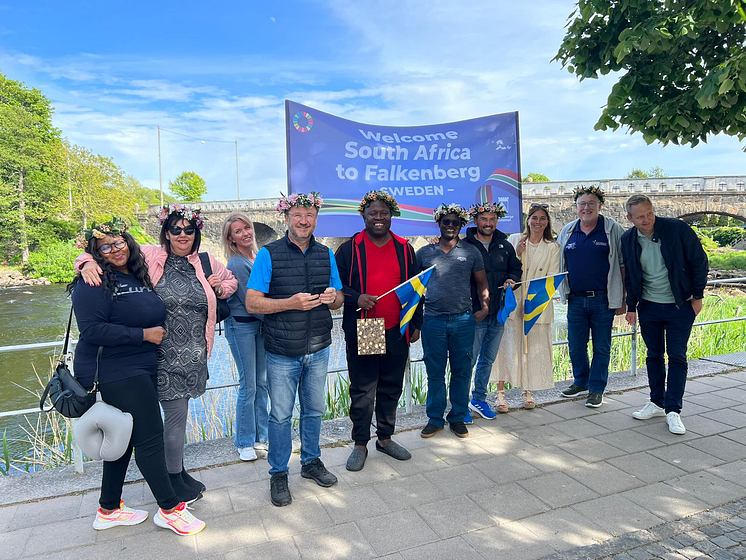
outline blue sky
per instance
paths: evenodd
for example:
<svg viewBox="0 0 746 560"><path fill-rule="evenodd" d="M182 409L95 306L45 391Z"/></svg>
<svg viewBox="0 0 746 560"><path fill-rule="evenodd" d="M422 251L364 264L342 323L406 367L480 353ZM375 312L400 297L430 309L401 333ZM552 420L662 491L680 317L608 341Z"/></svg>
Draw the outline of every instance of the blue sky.
<svg viewBox="0 0 746 560"><path fill-rule="evenodd" d="M580 83L552 59L564 34L564 26L574 4L569 0L447 2L443 0L358 2L338 0L258 2L134 1L126 3L39 0L0 2L0 72L42 90L56 107L54 122L70 140L108 157L148 187L159 188L156 126L209 141L203 142L167 132L161 134L164 185L183 171L195 171L207 180L207 200L235 199L235 153L232 141L238 140L242 198L274 196L286 189L284 99L290 99L342 117L373 124L412 125L452 121L516 110L520 112L523 173L542 172L554 180L589 180L623 176L633 168L662 167L669 176L743 174L746 157L736 139L719 135L698 148L646 146L640 135L592 130L613 82L612 76Z"/></svg>

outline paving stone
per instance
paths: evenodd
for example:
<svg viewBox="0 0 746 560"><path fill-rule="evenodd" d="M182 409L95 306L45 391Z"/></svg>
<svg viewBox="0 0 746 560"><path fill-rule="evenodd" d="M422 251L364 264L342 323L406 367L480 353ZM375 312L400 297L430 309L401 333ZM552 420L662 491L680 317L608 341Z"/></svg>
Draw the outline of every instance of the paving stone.
<svg viewBox="0 0 746 560"><path fill-rule="evenodd" d="M334 473L338 478L340 482L350 487L364 486L384 481L397 479L399 474L393 467L383 462L379 462L373 469L371 465L367 465L363 470L355 472L347 471L344 467L339 467ZM317 489L322 488L315 484Z"/></svg>
<svg viewBox="0 0 746 560"><path fill-rule="evenodd" d="M671 551L677 550L681 548L681 544L676 540L671 538L661 540L659 544L664 547Z"/></svg>
<svg viewBox="0 0 746 560"><path fill-rule="evenodd" d="M609 459L607 462L611 464L646 483L652 483L672 479L683 475L687 472L678 467L650 454L646 452L628 455Z"/></svg>
<svg viewBox="0 0 746 560"><path fill-rule="evenodd" d="M439 540L438 536L418 514L412 509L407 509L372 517L368 517L354 522L379 556L437 541Z"/></svg>
<svg viewBox="0 0 746 560"><path fill-rule="evenodd" d="M556 551L548 544L542 541L521 522L511 522L472 532L462 536L465 541L485 558L494 558L524 560L539 559Z"/></svg>
<svg viewBox="0 0 746 560"><path fill-rule="evenodd" d="M718 375L714 375L712 376L706 376L697 378L697 381L716 388L720 390L735 387L744 386L739 380L733 379L728 376Z"/></svg>
<svg viewBox="0 0 746 560"><path fill-rule="evenodd" d="M572 437L550 426L535 426L511 431L512 435L521 440L537 447L544 447L557 445L572 440Z"/></svg>
<svg viewBox="0 0 746 560"><path fill-rule="evenodd" d="M702 557L702 553L698 550L692 546L687 546L677 550L677 552L688 559L694 559Z"/></svg>
<svg viewBox="0 0 746 560"><path fill-rule="evenodd" d="M724 437L742 444L746 444L746 428L738 428L740 429L735 429L728 431L723 432L721 435Z"/></svg>
<svg viewBox="0 0 746 560"><path fill-rule="evenodd" d="M722 548L727 548L735 546L737 542L732 540L725 535L712 538L712 542Z"/></svg>
<svg viewBox="0 0 746 560"><path fill-rule="evenodd" d="M471 439L464 441L458 441L456 445L444 446L437 450L431 450L443 461L448 465L452 466L475 462L488 459L493 457L492 453L479 445L477 441L473 441Z"/></svg>
<svg viewBox="0 0 746 560"><path fill-rule="evenodd" d="M628 391L623 393L615 393L608 395L616 401L624 403L637 410L646 404L650 399L649 394L649 390L632 391Z"/></svg>
<svg viewBox="0 0 746 560"><path fill-rule="evenodd" d="M335 524L340 524L378 513L384 513L389 511L389 507L371 486L345 489L340 492L334 492L319 496L318 499Z"/></svg>
<svg viewBox="0 0 746 560"><path fill-rule="evenodd" d="M547 511L549 508L543 501L529 493L516 483L500 484L493 488L486 491L480 491L469 494L470 498L498 523L503 523L516 520Z"/></svg>
<svg viewBox="0 0 746 560"><path fill-rule="evenodd" d="M660 556L661 560L687 560L686 557L676 552L669 552Z"/></svg>
<svg viewBox="0 0 746 560"><path fill-rule="evenodd" d="M515 418L520 421L525 426L553 425L564 420L564 418L555 414L546 407L542 407L520 414L516 414Z"/></svg>
<svg viewBox="0 0 746 560"><path fill-rule="evenodd" d="M662 446L663 444L661 441L647 436L633 430L626 430L622 431L618 431L597 436L598 440L622 450L627 453L635 453Z"/></svg>
<svg viewBox="0 0 746 560"><path fill-rule="evenodd" d="M658 457L688 472L694 472L703 470L721 464L725 461L687 445L683 443L668 446L648 451L652 455Z"/></svg>
<svg viewBox="0 0 746 560"><path fill-rule="evenodd" d="M667 549L658 544L652 544L645 547L644 546L644 550L654 556L658 556L668 553Z"/></svg>
<svg viewBox="0 0 746 560"><path fill-rule="evenodd" d="M693 415L695 416L686 415L684 418L686 430L691 431L703 436L708 436L721 433L733 429L732 426L711 419L701 415Z"/></svg>
<svg viewBox="0 0 746 560"><path fill-rule="evenodd" d="M558 470L565 470L585 464L585 461L581 459L576 455L557 446L549 446L518 451L515 456L527 463L536 467L543 472L550 472ZM570 444L574 443L583 445L578 441L568 443Z"/></svg>
<svg viewBox="0 0 746 560"><path fill-rule="evenodd" d="M641 548L636 548L638 549L630 550L627 554L636 560L651 560L655 556Z"/></svg>
<svg viewBox="0 0 746 560"><path fill-rule="evenodd" d="M662 518L650 512L644 507L639 505L620 495L612 495L573 505L573 509L581 513L588 519L592 519L594 523L608 533L618 535L651 527L662 523Z"/></svg>
<svg viewBox="0 0 746 560"><path fill-rule="evenodd" d="M600 435L610 433L607 429L595 423L591 422L585 418L578 418L574 419L560 421L552 424L552 427L576 439L582 439L590 437L595 437Z"/></svg>
<svg viewBox="0 0 746 560"><path fill-rule="evenodd" d="M746 461L742 460L716 466L705 471L713 474L721 478L730 482L744 486L746 486Z"/></svg>
<svg viewBox="0 0 746 560"><path fill-rule="evenodd" d="M626 473L610 464L604 462L599 463L593 463L565 471L568 475L597 493L602 496L613 494L639 487L644 485L644 482L633 476Z"/></svg>
<svg viewBox="0 0 746 560"><path fill-rule="evenodd" d="M455 559L476 560L483 560L484 557L480 554L461 537L453 538L405 550L400 553L405 560L451 560Z"/></svg>
<svg viewBox="0 0 746 560"><path fill-rule="evenodd" d="M704 417L738 428L742 428L746 427L746 413L740 412L727 408L722 408L722 409L703 414Z"/></svg>
<svg viewBox="0 0 746 560"><path fill-rule="evenodd" d="M666 483L680 489L711 506L715 506L745 497L746 495L746 488L726 481L710 473L704 472L698 472L675 479Z"/></svg>
<svg viewBox="0 0 746 560"><path fill-rule="evenodd" d="M733 524L728 520L729 521L722 521L718 523L717 524L718 527L722 529L725 533L729 533L733 531L735 531L739 528L737 526Z"/></svg>
<svg viewBox="0 0 746 560"><path fill-rule="evenodd" d="M518 481L518 484L530 492L536 497L542 500L548 504L553 508L557 508L598 497L598 494L590 489L586 486L576 481L564 473L556 472L526 480Z"/></svg>
<svg viewBox="0 0 746 560"><path fill-rule="evenodd" d="M521 439L515 435L510 433L498 433L488 438L483 438L474 442L481 448L496 456L502 456L517 452L524 449L534 449L535 447L531 442Z"/></svg>
<svg viewBox="0 0 746 560"><path fill-rule="evenodd" d="M421 505L414 507L417 512L441 539L447 539L468 532L485 528L494 525L495 521L490 515L467 496L458 496Z"/></svg>
<svg viewBox="0 0 746 560"><path fill-rule="evenodd" d="M61 521L78 517L80 510L80 504L82 500L82 496L67 496L36 502L22 504L18 505L11 520L7 526L9 531L27 527L51 524Z"/></svg>
<svg viewBox="0 0 746 560"><path fill-rule="evenodd" d="M292 537L287 538L275 540L244 548L232 551L224 554L225 560L243 560L257 558L264 558L274 560L295 560L301 558L300 553Z"/></svg>
<svg viewBox="0 0 746 560"><path fill-rule="evenodd" d="M258 511L256 514L233 514L215 518L209 520L205 529L194 537L199 555L223 554L237 549L244 548L266 542L268 538L261 516ZM280 534L279 527L272 527L271 535ZM314 520L309 520L309 525L314 526ZM300 506L301 510L308 511L308 508ZM286 508L275 508L272 509L288 509Z"/></svg>
<svg viewBox="0 0 746 560"><path fill-rule="evenodd" d="M326 560L331 559L349 559L364 560L375 556L374 550L354 523L343 523L332 527L295 536L294 540L302 558Z"/></svg>
<svg viewBox="0 0 746 560"><path fill-rule="evenodd" d="M431 450L419 448L413 454L412 459L405 461L400 461L386 457L385 458L387 464L402 477L408 477L414 475L450 467L444 458L432 452Z"/></svg>
<svg viewBox="0 0 746 560"><path fill-rule="evenodd" d="M714 396L708 393L689 396L686 401L706 407L712 410L718 410L722 408L734 407L740 404L738 401L720 397Z"/></svg>
<svg viewBox="0 0 746 560"><path fill-rule="evenodd" d="M558 445L559 448L569 452L586 462L590 463L602 461L609 458L623 455L627 452L596 438L585 438L587 439L573 441Z"/></svg>
<svg viewBox="0 0 746 560"><path fill-rule="evenodd" d="M709 536L701 531L702 530L697 529L697 530L688 531L685 535L690 538L694 539L695 542L699 542L703 540L708 540Z"/></svg>
<svg viewBox="0 0 746 560"><path fill-rule="evenodd" d="M21 557L32 530L31 528L24 528L13 531L0 533L0 560L9 560Z"/></svg>
<svg viewBox="0 0 746 560"><path fill-rule="evenodd" d="M698 549L707 554L709 554L716 550L720 550L720 548L710 540L701 541L692 546Z"/></svg>
<svg viewBox="0 0 746 560"><path fill-rule="evenodd" d="M634 502L658 517L667 521L679 519L708 508L708 505L683 491L663 483L656 483L648 486L627 491L618 495Z"/></svg>
<svg viewBox="0 0 746 560"><path fill-rule="evenodd" d="M742 557L740 557L728 550L717 550L710 553L711 557L715 560L742 560Z"/></svg>
<svg viewBox="0 0 746 560"><path fill-rule="evenodd" d="M294 500L291 506L281 507L272 506L258 510L257 514L264 526L269 540L296 535L304 532L318 530L330 526L333 522L317 498L312 497L301 500Z"/></svg>
<svg viewBox="0 0 746 560"><path fill-rule="evenodd" d="M656 418L660 421L648 421L641 426L633 429L636 432L658 440L664 444L669 445L676 444L701 437L700 435L692 431L688 431L684 434L672 434L669 430L664 418ZM686 417L683 421L686 426Z"/></svg>
<svg viewBox="0 0 746 560"><path fill-rule="evenodd" d="M425 477L439 489L445 497L467 494L475 491L486 490L495 486L495 483L484 475L471 464L457 466L442 470L425 473Z"/></svg>
<svg viewBox="0 0 746 560"><path fill-rule="evenodd" d="M31 555L55 552L64 548L73 548L96 543L96 531L92 528L93 516L84 518L70 519L55 522L48 525L36 526L32 527L23 555ZM65 535L64 540L59 537ZM55 530L50 530L51 526Z"/></svg>
<svg viewBox="0 0 746 560"><path fill-rule="evenodd" d="M413 476L374 484L372 487L391 511L413 507L421 504L439 500L443 498L442 492L421 474Z"/></svg>
<svg viewBox="0 0 746 560"><path fill-rule="evenodd" d="M218 467L211 469L206 469L200 472L200 476L202 481L209 490L207 491L237 484L254 482L266 478L267 482L267 491L269 491L269 475L263 476L259 469L254 463L242 462L243 463ZM267 467L266 463L261 463L263 470Z"/></svg>
<svg viewBox="0 0 746 560"><path fill-rule="evenodd" d="M233 511L238 512L244 512L256 510L271 505L269 486L268 481L257 481L257 482L245 484L238 484L233 486L227 487L229 497Z"/></svg>
<svg viewBox="0 0 746 560"><path fill-rule="evenodd" d="M717 525L711 525L705 526L700 528L700 531L705 534L710 538L712 538L723 535L726 532L722 528Z"/></svg>
<svg viewBox="0 0 746 560"><path fill-rule="evenodd" d="M545 406L543 408L565 419L572 419L584 417L588 418L602 414L602 410L590 408L584 406L585 402L584 399L580 400L562 401L558 403Z"/></svg>
<svg viewBox="0 0 746 560"><path fill-rule="evenodd" d="M737 556L735 557L742 558L740 559L746 558L746 547L742 546L738 546L728 550L733 554Z"/></svg>
<svg viewBox="0 0 746 560"><path fill-rule="evenodd" d="M0 507L0 534L6 531L19 506L17 505L12 505L10 506Z"/></svg>
<svg viewBox="0 0 746 560"><path fill-rule="evenodd" d="M737 542L739 542L746 541L746 532L745 532L741 530L737 530L727 533L726 532L726 536Z"/></svg>
<svg viewBox="0 0 746 560"><path fill-rule="evenodd" d="M473 466L483 474L496 483L501 484L532 477L542 474L541 470L513 455L503 455L479 462L473 463Z"/></svg>
<svg viewBox="0 0 746 560"><path fill-rule="evenodd" d="M726 438L720 435L714 435L692 440L686 444L725 461L732 461L746 458L746 446Z"/></svg>
<svg viewBox="0 0 746 560"><path fill-rule="evenodd" d="M617 431L626 429L639 427L640 421L635 419L631 415L631 411L619 412L621 411L611 411L597 416L588 418L588 420L597 424L611 431Z"/></svg>

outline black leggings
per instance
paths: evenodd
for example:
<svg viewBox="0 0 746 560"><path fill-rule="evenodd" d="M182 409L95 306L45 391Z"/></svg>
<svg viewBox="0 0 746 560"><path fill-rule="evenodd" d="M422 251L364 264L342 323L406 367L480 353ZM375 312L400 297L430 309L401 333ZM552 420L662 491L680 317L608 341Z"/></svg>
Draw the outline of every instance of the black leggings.
<svg viewBox="0 0 746 560"><path fill-rule="evenodd" d="M146 374L118 381L99 384L101 395L105 402L133 416L133 432L128 448L120 459L112 462L104 461L102 483L99 503L101 508L111 510L119 507L126 473L134 446L136 464L149 486L160 508L170 509L178 505L180 500L171 485L166 467L164 451L163 426L156 388L156 376Z"/></svg>

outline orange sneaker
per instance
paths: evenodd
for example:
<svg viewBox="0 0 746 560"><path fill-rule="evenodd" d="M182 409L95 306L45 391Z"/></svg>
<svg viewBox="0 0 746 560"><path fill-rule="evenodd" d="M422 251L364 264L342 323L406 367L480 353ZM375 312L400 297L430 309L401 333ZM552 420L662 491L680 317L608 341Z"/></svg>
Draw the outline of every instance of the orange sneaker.
<svg viewBox="0 0 746 560"><path fill-rule="evenodd" d="M166 513L163 509L159 509L154 518L154 523L160 527L171 529L176 533L184 536L191 535L201 532L205 527L205 523L192 515L184 502L182 502L170 513Z"/></svg>

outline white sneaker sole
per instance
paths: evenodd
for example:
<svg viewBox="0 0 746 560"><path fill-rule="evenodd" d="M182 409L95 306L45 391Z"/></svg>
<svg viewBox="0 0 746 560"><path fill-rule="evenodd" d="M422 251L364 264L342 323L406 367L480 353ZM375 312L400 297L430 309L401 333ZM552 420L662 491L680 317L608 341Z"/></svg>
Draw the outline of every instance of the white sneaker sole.
<svg viewBox="0 0 746 560"><path fill-rule="evenodd" d="M107 522L103 522L99 523L98 519L95 519L92 525L95 530L106 530L114 527L121 526L132 526L137 525L146 521L149 515L147 515L140 520L125 521Z"/></svg>
<svg viewBox="0 0 746 560"><path fill-rule="evenodd" d="M565 398L569 398L586 397L589 395L589 390L584 390L586 391L581 391L577 393L571 395L567 395L562 392L560 394L561 397Z"/></svg>
<svg viewBox="0 0 746 560"><path fill-rule="evenodd" d="M646 420L651 419L657 417L665 417L666 413L663 411L659 412L656 412L652 414L648 415L638 415L638 412L634 412L632 413L632 417L639 420Z"/></svg>
<svg viewBox="0 0 746 560"><path fill-rule="evenodd" d="M159 511L153 518L154 523L158 526L162 528L170 529L175 533L180 536L188 536L196 534L202 531L205 527L204 523L201 528L195 531L187 533L181 532L171 525L170 525L166 519L159 515Z"/></svg>

